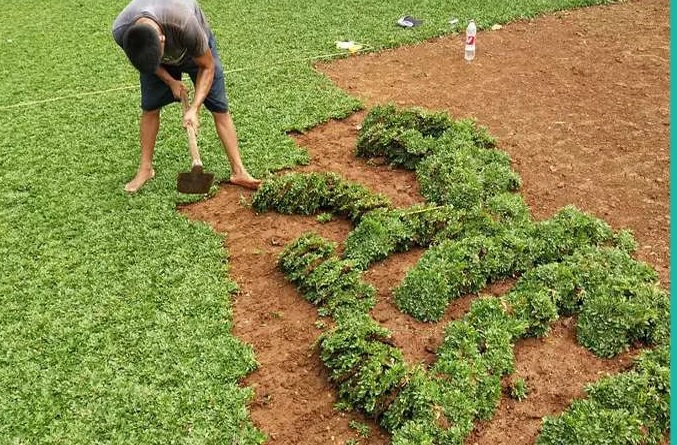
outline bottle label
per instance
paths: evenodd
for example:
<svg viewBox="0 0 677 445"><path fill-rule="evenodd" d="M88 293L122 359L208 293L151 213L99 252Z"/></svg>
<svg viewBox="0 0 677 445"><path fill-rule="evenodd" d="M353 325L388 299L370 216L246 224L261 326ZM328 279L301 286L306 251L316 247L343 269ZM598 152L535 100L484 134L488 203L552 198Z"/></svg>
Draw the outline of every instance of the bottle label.
<svg viewBox="0 0 677 445"><path fill-rule="evenodd" d="M471 36L466 36L466 45L475 45L475 40L476 40L475 36L469 35Z"/></svg>

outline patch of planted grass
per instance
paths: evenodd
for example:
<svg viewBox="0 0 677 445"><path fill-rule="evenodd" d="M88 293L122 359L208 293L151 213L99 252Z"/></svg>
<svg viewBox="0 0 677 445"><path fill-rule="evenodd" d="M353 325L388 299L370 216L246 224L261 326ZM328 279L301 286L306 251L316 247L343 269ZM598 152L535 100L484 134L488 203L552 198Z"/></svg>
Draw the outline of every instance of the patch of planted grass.
<svg viewBox="0 0 677 445"><path fill-rule="evenodd" d="M318 340L320 355L338 391L340 408L360 411L372 417L393 435L393 444L462 444L478 420L492 419L502 394L501 379L515 372L514 343L521 338L546 336L557 317L578 315L577 341L599 357L612 358L633 346L657 347L639 359L637 370L602 380L587 388L589 399L574 402L562 416L546 418L539 443L570 443L583 436L587 443L658 443L668 428L669 382L669 296L660 288L655 270L630 256L637 246L630 231L614 232L605 222L568 206L546 221L532 222L524 204L499 188L499 194L486 198L482 192L471 206L456 206L439 195L426 197L444 205L418 205L408 209L391 209L387 202L374 209L365 208L350 217L357 227L347 238L343 258L336 256L337 245L309 231L285 247L278 260L278 266L322 315L332 316L337 324ZM368 314L374 303L375 289L360 279L368 265L413 245L430 248L394 291L395 303L405 312L423 321L439 320L451 298L480 291L489 281L519 275L516 286L504 296L476 298L463 318L450 321L434 362L430 367L408 365L392 340L390 331L378 325ZM403 122L402 117L425 117L424 111L374 108L366 118L360 135L372 135L361 151L393 160L433 182L445 183L444 172L470 168L469 176L482 177L488 162L476 169L472 164L503 158L487 152L491 147L474 147L478 154L469 165L462 158L431 175L418 170L436 150L422 150L415 133L426 132L381 124ZM253 196L256 210L308 214L326 210L341 214L343 182L338 176L324 176L313 173L291 173L270 182ZM436 148L454 125L443 125L447 128L424 144ZM362 189L353 202L373 202L375 196ZM511 397L525 398L527 388L516 383ZM495 189L496 180L478 191ZM402 140L403 132L415 137Z"/></svg>

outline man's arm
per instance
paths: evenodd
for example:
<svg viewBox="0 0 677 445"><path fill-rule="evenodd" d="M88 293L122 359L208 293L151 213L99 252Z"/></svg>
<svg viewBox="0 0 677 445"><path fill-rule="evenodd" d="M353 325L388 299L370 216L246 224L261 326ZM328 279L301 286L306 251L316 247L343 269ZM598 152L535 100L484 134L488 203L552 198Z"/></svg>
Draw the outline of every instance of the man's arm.
<svg viewBox="0 0 677 445"><path fill-rule="evenodd" d="M174 79L165 68L161 65L155 70L155 75L159 77L172 91L173 95L176 99L181 99L181 93L187 90L184 84L181 80Z"/></svg>
<svg viewBox="0 0 677 445"><path fill-rule="evenodd" d="M206 98L210 90L214 79L215 69L215 64L210 50L207 50L203 55L193 58L198 68L197 76L195 84L195 92L192 104L184 116L184 126L191 125L197 130L199 123L197 117L198 110Z"/></svg>

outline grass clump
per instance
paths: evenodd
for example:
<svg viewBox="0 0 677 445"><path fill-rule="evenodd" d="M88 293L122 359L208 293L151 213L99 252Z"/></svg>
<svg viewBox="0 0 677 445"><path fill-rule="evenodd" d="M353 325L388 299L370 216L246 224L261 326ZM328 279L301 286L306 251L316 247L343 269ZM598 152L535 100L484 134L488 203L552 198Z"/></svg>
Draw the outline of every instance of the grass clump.
<svg viewBox="0 0 677 445"><path fill-rule="evenodd" d="M335 328L320 337L319 342L321 359L330 371L330 380L336 384L342 407L350 409L357 409L376 418L388 407L391 396L401 385L407 371L401 351L389 342L390 333L375 322L367 315L362 314L342 319Z"/></svg>
<svg viewBox="0 0 677 445"><path fill-rule="evenodd" d="M446 147L438 153L423 160L417 167L417 178L421 187L421 193L428 202L449 205L462 209L467 209L484 205L487 200L500 193L517 191L520 187L521 181L518 174L511 169L509 156L504 152L470 145L457 148Z"/></svg>
<svg viewBox="0 0 677 445"><path fill-rule="evenodd" d="M621 445L641 444L654 445L660 444L669 427L670 419L670 364L668 344L652 350L643 352L636 360L632 370L613 376L607 377L586 387L587 399L577 400L561 416L545 417L542 430L537 440L537 445L550 445L566 443L611 443Z"/></svg>
<svg viewBox="0 0 677 445"><path fill-rule="evenodd" d="M371 211L381 208L389 208L392 206L390 200L383 195L370 193L364 186L347 182L342 182L332 197L331 205L335 208L337 213L346 215L353 223L358 223L362 216Z"/></svg>
<svg viewBox="0 0 677 445"><path fill-rule="evenodd" d="M612 247L589 247L577 251L560 262L543 265L525 273L513 289L505 298L517 317L527 323L526 336L542 336L547 334L550 324L561 315L578 315L577 336L580 343L600 357L613 357L636 342L651 346L667 341L669 337L669 296L659 287L656 277L656 272L647 265L634 259L626 251Z"/></svg>
<svg viewBox="0 0 677 445"><path fill-rule="evenodd" d="M519 200L508 200L502 197L494 202L495 216L489 219L475 218L477 232L458 232L462 236L457 239L450 238L431 247L408 272L400 286L395 291L395 301L400 309L420 320L431 321L439 320L449 302L467 293L476 292L493 280L517 275L539 265L558 261L580 249L613 243L620 239L605 222L571 207L565 207L550 219L537 223L530 222L521 208ZM544 320L545 325L549 324L546 319L555 316L554 304L547 304L547 296L542 296L540 303L533 299L528 300L551 313ZM516 211L508 214L501 210L514 203ZM515 301L516 306L531 311L522 303ZM487 215L485 212L474 215Z"/></svg>
<svg viewBox="0 0 677 445"><path fill-rule="evenodd" d="M403 220L401 210L378 209L367 213L356 227L349 235L345 243L344 257L354 260L364 271L372 263L383 259L395 252L407 250L413 243L414 233Z"/></svg>
<svg viewBox="0 0 677 445"><path fill-rule="evenodd" d="M278 259L278 266L281 270L292 283L299 284L303 282L316 266L331 257L334 253L336 249L336 243L328 241L313 232L306 232L294 241L285 246Z"/></svg>
<svg viewBox="0 0 677 445"><path fill-rule="evenodd" d="M319 265L299 284L299 288L310 302L319 306L323 306L319 312L321 316L332 315L336 318L340 318L342 314L359 313L367 313L375 304L375 298L376 292L374 287L362 281L360 269L356 267L355 263L349 260L343 260L335 257L327 260Z"/></svg>
<svg viewBox="0 0 677 445"><path fill-rule="evenodd" d="M421 444L462 443L462 440L473 428L472 398L470 394L464 391L463 387L457 386L443 378L435 377L420 368L414 368L407 377L406 385L400 392L381 419L381 423L385 428L393 433L392 444Z"/></svg>
<svg viewBox="0 0 677 445"><path fill-rule="evenodd" d="M370 428L367 424L353 420L349 422L349 427L357 432L360 436L364 438L368 438L370 434Z"/></svg>
<svg viewBox="0 0 677 445"><path fill-rule="evenodd" d="M468 236L444 240L428 249L413 268L408 271L402 282L394 291L395 302L402 311L422 321L436 321L441 318L449 302L465 294L477 292L494 280L511 276L533 265L528 250L529 243L528 232L522 229L513 229L497 225L490 219L479 218L474 220L478 225L474 228L472 224L466 228ZM488 235L478 234L484 229Z"/></svg>
<svg viewBox="0 0 677 445"><path fill-rule="evenodd" d="M312 233L308 233L286 246L277 264L297 286L307 299L320 307L321 315L332 315L337 325L318 339L321 359L331 372L330 380L337 385L341 407L348 409L356 409L377 418L390 405L391 395L397 392L406 373L406 368L401 351L393 346L390 340L390 333L369 317L368 310L374 305L375 289L360 280L361 273L353 261L330 256L334 251L335 245Z"/></svg>
<svg viewBox="0 0 677 445"><path fill-rule="evenodd" d="M437 361L428 372L414 367L407 379L407 383L382 418L382 425L393 432L393 443L440 443L461 444L471 431L476 420L491 418L501 397L501 376L514 371L513 339L520 337L524 328L520 322L515 321L505 309L501 301L495 298L484 298L474 302L468 314L461 320L454 321L447 326L443 343L439 349Z"/></svg>
<svg viewBox="0 0 677 445"><path fill-rule="evenodd" d="M414 268L410 269L401 285L397 287L394 293L395 302L400 310L422 321L435 321L441 318L450 300L466 293L479 291L488 283L488 273L483 262L486 252L497 247L491 238L483 236L477 236L470 238L465 238L460 241L446 241L426 251Z"/></svg>
<svg viewBox="0 0 677 445"><path fill-rule="evenodd" d="M418 204L406 209L377 209L364 215L357 226L349 235L345 243L344 257L355 260L361 267L365 269L374 262L381 260L395 252L407 251L413 247L426 247L433 243L438 238L456 236L461 232L468 231L470 226L463 220L466 215L449 206L436 206L428 204Z"/></svg>
<svg viewBox="0 0 677 445"><path fill-rule="evenodd" d="M252 206L255 211L262 213L268 211L275 211L285 214L311 215L329 208L329 197L332 190L342 181L339 175L331 173L322 174L314 173L309 174L299 173L290 173L266 180L252 197Z"/></svg>
<svg viewBox="0 0 677 445"><path fill-rule="evenodd" d="M430 203L446 204L465 209L479 205L498 193L517 190L520 186L520 177L510 168L510 158L506 153L495 149L496 143L485 128L477 126L473 120L453 120L446 113L430 112L417 108L398 109L393 105L374 107L365 119L358 138L356 154L363 157L382 157L392 165L411 170L416 170L422 193Z"/></svg>
<svg viewBox="0 0 677 445"><path fill-rule="evenodd" d="M399 109L392 104L373 107L364 120L357 139L356 156L370 158L383 158L392 165L411 170L415 170L419 162L425 158L449 148L469 145L486 148L494 148L496 143L484 127L477 126L474 121L469 119L452 120L446 112L432 112L416 107Z"/></svg>
<svg viewBox="0 0 677 445"><path fill-rule="evenodd" d="M526 399L529 391L525 381L523 378L517 378L510 384L509 389L509 394L511 398L518 401L522 401Z"/></svg>
<svg viewBox="0 0 677 445"><path fill-rule="evenodd" d="M560 260L565 256L570 255L579 248L608 244L614 244L620 234L616 234L606 222L587 213L583 212L572 206L565 206L551 218L535 224L531 235L532 255L534 264L543 264Z"/></svg>
<svg viewBox="0 0 677 445"><path fill-rule="evenodd" d="M366 213L377 208L388 208L392 205L385 196L371 193L368 189L358 184L350 183L334 173L291 173L266 180L253 196L252 201L252 206L256 212L276 211L285 214L311 215L323 212L330 212L334 214L341 214L348 217L353 221L357 221Z"/></svg>
<svg viewBox="0 0 677 445"><path fill-rule="evenodd" d="M500 225L496 221L504 217L498 214L500 210L496 211L497 216L477 208L470 210L459 210L452 206L425 204L418 204L406 209L378 209L365 215L346 240L344 256L357 262L364 269L375 262L383 259L395 252L407 251L413 247L427 247L452 239L456 240L477 235L494 233Z"/></svg>
<svg viewBox="0 0 677 445"><path fill-rule="evenodd" d="M486 211L491 215L497 223L513 227L522 227L531 223L531 216L530 211L522 195L515 193L499 193L486 200L485 207Z"/></svg>
<svg viewBox="0 0 677 445"><path fill-rule="evenodd" d="M544 336L549 332L551 324L559 318L555 294L544 288L523 284L507 295L506 301L511 307L516 317L524 321L528 327L525 332L525 336L531 336L540 337Z"/></svg>
<svg viewBox="0 0 677 445"><path fill-rule="evenodd" d="M598 356L605 357L612 357L626 349L633 343L640 343L650 346L667 341L670 334L670 300L668 295L659 285L656 272L648 265L636 260L623 250L610 248L584 250L572 256L566 263L579 279L579 287L584 290L584 296L579 315L577 334L579 342Z"/></svg>
<svg viewBox="0 0 677 445"><path fill-rule="evenodd" d="M360 313L365 313L375 305L375 289L361 280L361 272L353 261L340 259L334 256L336 244L326 240L314 233L310 232L303 235L285 247L278 260L278 266L285 274L290 281L296 284L307 300L320 307L320 315L332 315L339 319L343 314Z"/></svg>
<svg viewBox="0 0 677 445"><path fill-rule="evenodd" d="M415 169L417 163L426 156L433 148L434 139L439 137L447 130L452 127L452 121L446 113L438 112L430 112L420 108L398 109L393 104L373 107L363 121L358 137L356 148L356 156L370 158L385 158L390 164L411 170Z"/></svg>
<svg viewBox="0 0 677 445"><path fill-rule="evenodd" d="M326 212L325 213L321 213L316 216L316 220L321 223L324 224L329 222L333 220L334 217L332 213Z"/></svg>

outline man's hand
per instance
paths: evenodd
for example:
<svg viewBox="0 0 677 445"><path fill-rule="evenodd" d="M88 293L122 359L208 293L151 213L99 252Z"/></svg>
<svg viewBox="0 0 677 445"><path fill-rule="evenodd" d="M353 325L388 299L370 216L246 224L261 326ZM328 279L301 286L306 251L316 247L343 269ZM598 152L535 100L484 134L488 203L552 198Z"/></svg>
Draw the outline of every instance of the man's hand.
<svg viewBox="0 0 677 445"><path fill-rule="evenodd" d="M196 110L191 107L186 111L184 115L183 124L184 128L192 127L197 135L198 132L199 124L198 114Z"/></svg>
<svg viewBox="0 0 677 445"><path fill-rule="evenodd" d="M182 93L186 92L187 94L187 89L185 85L182 81L172 79L169 84L170 90L171 88L172 93L175 98L180 100L182 95Z"/></svg>

